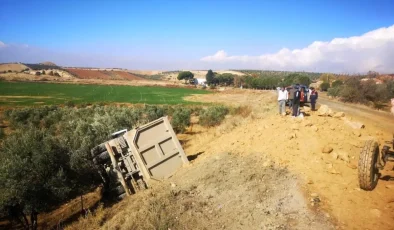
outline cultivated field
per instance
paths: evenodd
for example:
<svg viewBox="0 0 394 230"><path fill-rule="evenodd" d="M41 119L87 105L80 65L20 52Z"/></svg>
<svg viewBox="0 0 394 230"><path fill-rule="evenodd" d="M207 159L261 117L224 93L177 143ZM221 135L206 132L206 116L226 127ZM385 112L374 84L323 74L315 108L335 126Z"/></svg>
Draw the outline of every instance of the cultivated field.
<svg viewBox="0 0 394 230"><path fill-rule="evenodd" d="M43 104L47 105L54 104L60 104L71 101L75 103L93 103L98 102L111 103L134 103L157 104L187 104L194 103L183 100L183 97L195 94L204 94L208 93L207 91L184 88L169 88L159 87L137 86L103 85L87 85L65 84L37 83L11 82L0 82L0 105L6 105L11 106L15 105L20 106Z"/></svg>

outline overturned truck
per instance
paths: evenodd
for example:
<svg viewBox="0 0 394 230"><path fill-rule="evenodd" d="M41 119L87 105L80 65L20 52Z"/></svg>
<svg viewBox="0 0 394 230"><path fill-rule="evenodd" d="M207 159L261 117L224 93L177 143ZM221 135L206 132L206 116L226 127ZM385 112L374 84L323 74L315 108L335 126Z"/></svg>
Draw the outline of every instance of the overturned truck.
<svg viewBox="0 0 394 230"><path fill-rule="evenodd" d="M104 183L105 190L119 199L145 189L149 187L149 181L153 179L156 180L162 180L167 178L174 174L177 169L178 169L189 162L183 150L167 117L163 117L144 125L133 129L129 131L123 130L112 134L112 139L97 146L92 149L91 153L93 160Z"/></svg>

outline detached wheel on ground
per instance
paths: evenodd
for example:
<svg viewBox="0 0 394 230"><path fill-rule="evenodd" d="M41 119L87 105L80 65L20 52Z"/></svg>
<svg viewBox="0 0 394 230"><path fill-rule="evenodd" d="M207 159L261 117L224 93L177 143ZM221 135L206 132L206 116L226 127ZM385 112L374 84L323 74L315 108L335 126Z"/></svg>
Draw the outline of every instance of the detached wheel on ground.
<svg viewBox="0 0 394 230"><path fill-rule="evenodd" d="M369 191L373 190L376 186L378 182L379 176L379 170L377 167L377 162L379 154L379 147L377 142L372 140L368 140L361 151L359 160L358 165L358 170L359 184L361 189Z"/></svg>

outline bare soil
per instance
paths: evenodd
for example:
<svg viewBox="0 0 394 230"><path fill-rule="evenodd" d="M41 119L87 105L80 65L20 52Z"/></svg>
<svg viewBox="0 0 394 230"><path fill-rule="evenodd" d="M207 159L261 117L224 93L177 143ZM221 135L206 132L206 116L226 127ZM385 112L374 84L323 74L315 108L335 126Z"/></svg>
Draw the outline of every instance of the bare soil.
<svg viewBox="0 0 394 230"><path fill-rule="evenodd" d="M376 125L375 120L364 120L365 129L355 130L347 126L342 119L330 117L320 117L315 113L311 113L303 119L295 119L289 116L283 117L277 115L277 107L274 92L241 91L230 91L211 95L194 96L194 100L225 103L232 104L249 105L254 109L250 118L241 120L234 118L228 118L233 124L226 123L198 137L190 138L186 152L202 152L214 154L219 152L238 151L246 155L255 152L265 153L272 160L286 167L303 181L302 189L306 194L305 199L310 199L309 194L317 193L321 199L320 207L329 214L334 223L340 228L347 229L394 229L394 181L390 181L394 176L392 163L387 164L376 189L370 193L359 189L358 184L357 164L360 150L366 139L376 139L382 144L392 138L392 134ZM333 152L329 154L322 153L322 149L326 146L333 147ZM381 126L392 125L392 120L381 120ZM360 119L355 112L350 119L355 120ZM369 111L371 117L381 113Z"/></svg>
<svg viewBox="0 0 394 230"><path fill-rule="evenodd" d="M251 111L238 115L228 115L222 124L213 128L205 128L198 125L198 119L193 118L193 124L186 133L178 136L191 163L181 169L172 177L165 181L150 181L150 189L127 198L111 207L98 210L87 218L81 219L66 227L70 229L270 229L394 229L394 163L388 163L383 171L377 187L371 192L359 190L357 168L359 153L365 140L374 139L382 143L392 138L389 126L392 122L389 117L380 121L381 125L376 125L376 120L363 118L356 107L347 111L346 118L364 123L365 129L356 130L350 127L340 118L318 116L316 112L307 112L303 119L278 115L275 91L225 90L214 94L197 95L186 98L190 100L240 106ZM368 111L369 117L379 116L380 112ZM332 153L322 153L325 146L333 149ZM337 107L333 105L334 110L347 107Z"/></svg>

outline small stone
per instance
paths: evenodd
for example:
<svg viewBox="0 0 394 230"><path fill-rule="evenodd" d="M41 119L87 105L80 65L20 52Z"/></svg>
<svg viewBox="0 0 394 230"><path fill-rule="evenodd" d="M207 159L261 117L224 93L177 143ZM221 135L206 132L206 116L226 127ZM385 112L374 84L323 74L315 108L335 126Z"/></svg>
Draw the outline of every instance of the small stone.
<svg viewBox="0 0 394 230"><path fill-rule="evenodd" d="M348 163L350 162L350 159L348 153L344 151L338 151L337 154L338 154L338 158Z"/></svg>
<svg viewBox="0 0 394 230"><path fill-rule="evenodd" d="M175 183L171 183L171 187L174 188L176 187L176 184Z"/></svg>
<svg viewBox="0 0 394 230"><path fill-rule="evenodd" d="M343 112L336 112L333 116L333 117L338 118L344 117L345 115L345 113Z"/></svg>
<svg viewBox="0 0 394 230"><path fill-rule="evenodd" d="M330 215L327 213L325 214L326 218L330 218Z"/></svg>
<svg viewBox="0 0 394 230"><path fill-rule="evenodd" d="M331 130L335 130L337 128L333 125L331 125L330 128Z"/></svg>
<svg viewBox="0 0 394 230"><path fill-rule="evenodd" d="M313 184L313 181L312 180L308 180L307 184Z"/></svg>
<svg viewBox="0 0 394 230"><path fill-rule="evenodd" d="M376 217L380 218L381 216L381 211L377 209L372 209L371 208L370 213Z"/></svg>
<svg viewBox="0 0 394 230"><path fill-rule="evenodd" d="M348 166L348 167L352 169L357 169L357 166L353 164L350 163L346 165Z"/></svg>
<svg viewBox="0 0 394 230"><path fill-rule="evenodd" d="M303 108L304 112L310 112L311 110L311 108L309 107L304 106Z"/></svg>
<svg viewBox="0 0 394 230"><path fill-rule="evenodd" d="M265 167L269 167L271 164L272 163L268 160L269 161L265 161L262 166Z"/></svg>
<svg viewBox="0 0 394 230"><path fill-rule="evenodd" d="M332 152L334 153L331 153L332 157L336 160L338 159L338 154L336 152Z"/></svg>
<svg viewBox="0 0 394 230"><path fill-rule="evenodd" d="M318 197L320 196L316 193L311 193L310 195L312 198L317 197Z"/></svg>
<svg viewBox="0 0 394 230"><path fill-rule="evenodd" d="M332 116L333 112L327 105L321 105L319 109L318 110L318 116Z"/></svg>
<svg viewBox="0 0 394 230"><path fill-rule="evenodd" d="M312 126L312 130L316 132L320 129L316 126Z"/></svg>
<svg viewBox="0 0 394 230"><path fill-rule="evenodd" d="M323 153L327 153L327 154L332 152L333 150L333 148L329 146L325 146L322 150Z"/></svg>
<svg viewBox="0 0 394 230"><path fill-rule="evenodd" d="M361 136L361 132L357 130L354 130L353 133L353 135L357 136L355 137L360 137Z"/></svg>
<svg viewBox="0 0 394 230"><path fill-rule="evenodd" d="M326 165L328 169L332 169L333 168L333 164L329 163L326 163Z"/></svg>
<svg viewBox="0 0 394 230"><path fill-rule="evenodd" d="M344 120L344 123L354 129L360 129L365 128L365 125L363 123L354 121L351 121L351 119L347 118L342 119Z"/></svg>

